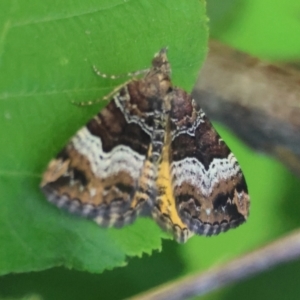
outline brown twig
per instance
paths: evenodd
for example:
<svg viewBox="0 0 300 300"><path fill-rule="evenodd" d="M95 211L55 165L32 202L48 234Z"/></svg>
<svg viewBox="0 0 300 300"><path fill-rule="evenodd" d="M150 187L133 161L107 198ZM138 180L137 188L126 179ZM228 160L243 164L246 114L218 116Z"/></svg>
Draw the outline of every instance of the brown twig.
<svg viewBox="0 0 300 300"><path fill-rule="evenodd" d="M240 281L267 270L273 267L288 261L294 260L300 257L300 231L298 230L290 234L271 243L266 246L234 260L222 266L214 268L203 273L197 274L181 279L132 298L129 299L134 300L159 300L170 299L175 300L186 299L195 296L206 294L211 291L234 282Z"/></svg>
<svg viewBox="0 0 300 300"><path fill-rule="evenodd" d="M208 57L202 69L193 93L194 98L199 101L205 111L211 119L219 121L230 127L246 142L255 149L269 153L277 157L300 177L300 71L285 65L278 66L263 62L244 53L237 51L212 40Z"/></svg>

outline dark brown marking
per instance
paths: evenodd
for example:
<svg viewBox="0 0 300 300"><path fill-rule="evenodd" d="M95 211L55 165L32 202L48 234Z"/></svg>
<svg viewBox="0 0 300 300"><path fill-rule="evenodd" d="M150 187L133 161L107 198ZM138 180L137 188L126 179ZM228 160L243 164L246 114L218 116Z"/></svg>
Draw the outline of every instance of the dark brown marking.
<svg viewBox="0 0 300 300"><path fill-rule="evenodd" d="M146 155L150 142L150 137L138 124L132 123L128 124L119 108L117 108L114 101L111 101L106 108L105 108L98 114L98 118L91 119L88 123L87 127L92 134L100 138L103 146L103 150L107 153L111 151L115 147L119 145L124 145L128 146L138 153L144 155Z"/></svg>
<svg viewBox="0 0 300 300"><path fill-rule="evenodd" d="M172 160L177 161L181 160L186 157L193 157L203 164L206 170L208 169L210 164L214 158L227 158L230 152L230 150L220 137L212 126L208 119L204 116L200 124L197 128L194 137L186 133L183 133L176 137L171 146L172 150ZM178 126L185 128L191 127L193 122L195 122L195 114L200 111L200 107L195 102L195 106L193 108L191 96L184 91L177 88L173 91L174 96L171 103L172 107L170 114L171 120L171 130L174 130Z"/></svg>

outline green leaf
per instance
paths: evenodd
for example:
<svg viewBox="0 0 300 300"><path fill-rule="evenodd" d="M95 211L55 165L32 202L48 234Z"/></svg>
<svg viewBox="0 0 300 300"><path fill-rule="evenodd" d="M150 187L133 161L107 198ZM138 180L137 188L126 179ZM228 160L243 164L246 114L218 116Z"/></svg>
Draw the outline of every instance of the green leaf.
<svg viewBox="0 0 300 300"><path fill-rule="evenodd" d="M161 247L161 238L166 236L151 219L141 219L121 230L100 228L93 222L70 215L49 204L39 189L40 177L48 162L64 145L72 135L106 104L104 100L101 104L82 108L72 105L70 101L87 101L99 99L127 79L114 81L97 77L92 70L92 65L96 65L101 71L111 74L125 73L149 67L153 55L163 47L168 46L174 84L191 91L206 53L207 33L204 1L192 0L136 1L132 0L40 1L3 0L0 5L0 173L0 274L38 270L60 265L92 272L98 272L126 264L126 256L139 256Z"/></svg>
<svg viewBox="0 0 300 300"><path fill-rule="evenodd" d="M267 0L262 1L258 0L247 1L241 0L223 0L221 5L219 0L208 0L208 14L210 18L210 29L212 37L241 50L265 60L293 61L299 61L300 45L299 37L300 27L299 17L300 7L300 2L297 0L279 1Z"/></svg>

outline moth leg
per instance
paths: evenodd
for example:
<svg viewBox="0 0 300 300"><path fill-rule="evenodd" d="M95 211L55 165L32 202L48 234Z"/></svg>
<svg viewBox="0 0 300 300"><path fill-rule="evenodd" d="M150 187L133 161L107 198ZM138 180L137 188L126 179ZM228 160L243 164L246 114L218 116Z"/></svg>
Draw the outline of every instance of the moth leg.
<svg viewBox="0 0 300 300"><path fill-rule="evenodd" d="M93 100L86 102L79 102L71 101L71 103L77 106L89 106L97 104L103 101L105 101L109 100L116 94L124 87L134 79L132 79L125 82L120 85L119 85L115 88L108 94L99 99Z"/></svg>
<svg viewBox="0 0 300 300"><path fill-rule="evenodd" d="M108 94L106 95L101 99L106 100L107 100L111 98L116 94L124 87L128 85L128 84L134 80L132 77L130 80L128 80L115 88Z"/></svg>

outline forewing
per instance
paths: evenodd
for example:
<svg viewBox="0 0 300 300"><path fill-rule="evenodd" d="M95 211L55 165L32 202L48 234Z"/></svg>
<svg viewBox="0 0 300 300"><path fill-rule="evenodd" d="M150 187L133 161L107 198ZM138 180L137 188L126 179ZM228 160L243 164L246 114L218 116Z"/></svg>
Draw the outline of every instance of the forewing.
<svg viewBox="0 0 300 300"><path fill-rule="evenodd" d="M171 125L170 168L174 195L178 212L181 219L192 232L202 235L210 235L217 234L239 225L246 220L249 212L249 198L246 183L240 167L235 157L227 146L214 129L209 121L201 109L187 93L180 89L174 89L171 105L170 121Z"/></svg>
<svg viewBox="0 0 300 300"><path fill-rule="evenodd" d="M144 175L151 173L152 164L147 160L152 130L152 109L147 101L141 96L133 93L140 81L133 81L120 90L106 107L76 133L64 149L50 163L43 177L41 187L49 201L72 212L94 219L97 223L107 226L120 226L132 222L136 216L142 211L154 185L154 178Z"/></svg>

